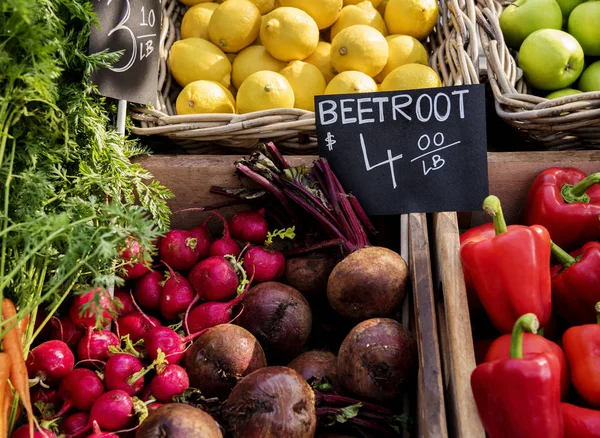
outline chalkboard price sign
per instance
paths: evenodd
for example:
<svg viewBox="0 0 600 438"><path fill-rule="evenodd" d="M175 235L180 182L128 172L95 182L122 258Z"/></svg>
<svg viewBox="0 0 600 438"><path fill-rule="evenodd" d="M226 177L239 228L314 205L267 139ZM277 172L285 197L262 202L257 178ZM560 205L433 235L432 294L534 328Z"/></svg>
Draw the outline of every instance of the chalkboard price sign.
<svg viewBox="0 0 600 438"><path fill-rule="evenodd" d="M108 49L109 52L124 51L117 63L110 68L100 70L94 73L91 79L98 87L101 94L108 97L144 104L156 104L157 100L158 70L158 49L161 26L161 9L159 0L94 0L93 6L99 20L99 28L93 27L91 33L89 45L89 53L96 53Z"/></svg>
<svg viewBox="0 0 600 438"><path fill-rule="evenodd" d="M488 194L485 100L483 84L419 90L340 95L316 96L315 101L319 155L326 158L345 188L355 195L370 215L400 214L414 212L467 211L480 209L482 201Z"/></svg>

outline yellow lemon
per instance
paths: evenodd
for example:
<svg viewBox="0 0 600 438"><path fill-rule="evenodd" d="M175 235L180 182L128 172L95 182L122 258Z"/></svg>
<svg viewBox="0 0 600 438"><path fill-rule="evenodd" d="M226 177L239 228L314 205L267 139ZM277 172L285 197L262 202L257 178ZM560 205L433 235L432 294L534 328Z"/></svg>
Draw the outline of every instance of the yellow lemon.
<svg viewBox="0 0 600 438"><path fill-rule="evenodd" d="M378 12L380 13L382 17L384 16L386 7L389 1L390 0L383 0L377 7Z"/></svg>
<svg viewBox="0 0 600 438"><path fill-rule="evenodd" d="M343 0L279 0L280 5L286 7L293 7L301 9L308 13L315 21L319 29L324 29L330 27L337 20L341 10L342 10Z"/></svg>
<svg viewBox="0 0 600 438"><path fill-rule="evenodd" d="M287 64L272 57L263 46L256 45L248 47L239 53L233 63L232 70L232 82L235 87L239 88L247 77L256 72L266 70L278 72L287 65Z"/></svg>
<svg viewBox="0 0 600 438"><path fill-rule="evenodd" d="M257 6L259 10L261 15L267 14L268 13L272 11L275 7L275 0L249 0Z"/></svg>
<svg viewBox="0 0 600 438"><path fill-rule="evenodd" d="M387 64L381 72L376 78L381 83L389 73L396 68L402 65L413 63L428 65L428 55L426 50L422 44L415 38L407 35L391 35L385 38L387 39L389 50L389 54Z"/></svg>
<svg viewBox="0 0 600 438"><path fill-rule="evenodd" d="M339 72L351 70L360 71L372 77L381 72L387 62L388 56L388 45L384 36L379 32L373 28L367 25L354 25L343 30L335 36L331 44L331 61L334 68Z"/></svg>
<svg viewBox="0 0 600 438"><path fill-rule="evenodd" d="M337 73L333 67L330 56L331 50L331 44L324 41L320 41L317 46L316 50L308 57L303 60L306 62L315 65L320 71L324 77L326 83L329 83Z"/></svg>
<svg viewBox="0 0 600 438"><path fill-rule="evenodd" d="M294 91L295 101L294 107L310 111L314 111L314 96L323 94L326 87L326 83L323 75L317 67L309 63L297 60L289 63L287 67L283 68L279 73L287 79Z"/></svg>
<svg viewBox="0 0 600 438"><path fill-rule="evenodd" d="M382 91L407 90L429 88L436 88L442 86L441 80L435 71L429 67L421 64L406 64L395 69L390 72L380 86Z"/></svg>
<svg viewBox="0 0 600 438"><path fill-rule="evenodd" d="M344 6L350 5L354 5L358 4L364 0L343 0L344 4ZM366 0L369 1L376 9L382 2L382 0Z"/></svg>
<svg viewBox="0 0 600 438"><path fill-rule="evenodd" d="M209 36L213 43L219 47L225 52L237 52L250 45L258 36L260 30L261 16L258 7L248 0L228 0L223 3L214 11L209 24Z"/></svg>
<svg viewBox="0 0 600 438"><path fill-rule="evenodd" d="M231 64L224 52L209 41L199 38L186 38L188 39L176 41L172 46L169 55L168 61L172 75L180 86L185 86L191 82L199 80L210 80L218 82L227 87L230 85Z"/></svg>
<svg viewBox="0 0 600 438"><path fill-rule="evenodd" d="M257 111L280 108L293 108L295 99L293 90L290 84L285 77L278 73L269 71L259 71L249 76L242 84L237 93L237 111L241 114Z"/></svg>
<svg viewBox="0 0 600 438"><path fill-rule="evenodd" d="M390 33L408 35L412 36L419 40L423 39L429 35L433 29L439 17L438 0L389 0L385 10L385 22Z"/></svg>
<svg viewBox="0 0 600 438"><path fill-rule="evenodd" d="M213 1L211 0L181 0L181 4L182 3L188 6L193 6L197 4L207 3Z"/></svg>
<svg viewBox="0 0 600 438"><path fill-rule="evenodd" d="M176 110L178 115L189 114L220 113L235 113L235 108L232 99L233 97L229 91L217 83L212 81L198 80L190 83L183 88L178 97L176 103Z"/></svg>
<svg viewBox="0 0 600 438"><path fill-rule="evenodd" d="M203 38L204 39L209 40L208 27L210 20L215 9L217 9L219 5L215 3L201 3L192 7L184 14L180 28L181 34L181 39L193 37Z"/></svg>
<svg viewBox="0 0 600 438"><path fill-rule="evenodd" d="M356 5L345 6L342 10L339 18L331 29L331 39L333 39L340 31L351 26L361 24L370 26L376 29L384 36L388 34L384 19L382 17L369 1L364 1Z"/></svg>
<svg viewBox="0 0 600 438"><path fill-rule="evenodd" d="M319 30L317 25L313 18L302 10L296 8L286 7L280 7L266 15L261 27L260 36L262 43L272 56L282 61L301 60L313 53L317 46L319 41Z"/></svg>
<svg viewBox="0 0 600 438"><path fill-rule="evenodd" d="M378 86L374 80L369 76L361 72L355 71L346 71L337 75L330 81L325 90L324 94L341 94L360 93L375 92L379 91Z"/></svg>

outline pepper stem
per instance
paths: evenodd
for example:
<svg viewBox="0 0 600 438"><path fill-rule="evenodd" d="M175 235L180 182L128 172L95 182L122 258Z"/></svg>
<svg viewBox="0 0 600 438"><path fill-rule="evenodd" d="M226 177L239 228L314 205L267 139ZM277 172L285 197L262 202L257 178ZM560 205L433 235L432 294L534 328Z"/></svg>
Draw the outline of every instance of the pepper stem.
<svg viewBox="0 0 600 438"><path fill-rule="evenodd" d="M532 313L528 313L523 315L516 321L512 332L510 348L510 358L523 359L523 339L525 331L536 334L539 327L539 321L536 315Z"/></svg>
<svg viewBox="0 0 600 438"><path fill-rule="evenodd" d="M597 323L600 324L600 302L598 302L597 304L596 302L595 308L597 320Z"/></svg>
<svg viewBox="0 0 600 438"><path fill-rule="evenodd" d="M577 260L553 242L551 242L551 249L553 257L563 266L564 270L577 262Z"/></svg>
<svg viewBox="0 0 600 438"><path fill-rule="evenodd" d="M562 197L566 203L575 203L573 202L590 203L590 198L586 193L589 188L595 184L600 183L600 172L589 175L585 178L575 185L566 184L562 187L561 192Z"/></svg>
<svg viewBox="0 0 600 438"><path fill-rule="evenodd" d="M498 235L507 232L507 227L506 222L504 218L499 198L493 195L489 195L484 201L483 204L483 208L485 212L492 216L493 220L494 227L496 235Z"/></svg>

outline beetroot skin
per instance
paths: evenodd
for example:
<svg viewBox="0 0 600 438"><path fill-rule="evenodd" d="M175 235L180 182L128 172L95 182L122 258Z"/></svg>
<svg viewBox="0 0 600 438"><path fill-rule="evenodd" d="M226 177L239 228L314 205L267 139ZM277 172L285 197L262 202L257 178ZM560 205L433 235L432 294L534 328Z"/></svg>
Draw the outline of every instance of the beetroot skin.
<svg viewBox="0 0 600 438"><path fill-rule="evenodd" d="M228 301L235 297L239 282L236 272L229 262L223 256L214 256L206 259L197 264L190 272L188 276L188 280L192 286L201 297L209 301Z"/></svg>
<svg viewBox="0 0 600 438"><path fill-rule="evenodd" d="M268 224L264 216L264 211L246 211L237 213L232 216L229 222L229 227L231 235L233 238L245 243L262 244L267 237L268 231Z"/></svg>
<svg viewBox="0 0 600 438"><path fill-rule="evenodd" d="M249 276L254 275L254 281L258 283L270 281L275 281L281 278L285 271L285 259L282 253L278 251L265 248L261 246L250 247L244 256L244 266Z"/></svg>
<svg viewBox="0 0 600 438"><path fill-rule="evenodd" d="M53 382L57 382L73 370L74 364L74 356L66 343L56 340L51 340L43 343L32 350L29 355L26 362L29 378L34 378L39 377L40 379L49 383Z"/></svg>
<svg viewBox="0 0 600 438"><path fill-rule="evenodd" d="M193 267L196 262L200 259L200 250L203 249L199 247L197 238L187 230L171 230L162 238L160 246L160 259L173 269L185 271Z"/></svg>
<svg viewBox="0 0 600 438"><path fill-rule="evenodd" d="M143 309L150 311L158 311L160 307L160 301L163 288L164 274L158 271L152 271L147 273L138 279L134 287L134 295L137 302Z"/></svg>

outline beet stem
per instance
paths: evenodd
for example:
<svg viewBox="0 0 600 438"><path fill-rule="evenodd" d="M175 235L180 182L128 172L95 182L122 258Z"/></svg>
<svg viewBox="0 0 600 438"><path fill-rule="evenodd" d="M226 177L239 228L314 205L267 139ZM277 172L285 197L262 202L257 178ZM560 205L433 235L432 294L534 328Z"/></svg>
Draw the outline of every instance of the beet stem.
<svg viewBox="0 0 600 438"><path fill-rule="evenodd" d="M310 252L315 252L321 250L330 248L337 247L341 250L344 244L344 239L332 239L330 240L324 241L314 244L298 248L287 250L281 252L286 256L292 256L304 254Z"/></svg>
<svg viewBox="0 0 600 438"><path fill-rule="evenodd" d="M286 161L283 155L279 151L273 142L268 142L265 146L265 148L272 157L277 167L284 169L290 168L289 164Z"/></svg>
<svg viewBox="0 0 600 438"><path fill-rule="evenodd" d="M315 397L316 405L319 406L323 404L326 405L332 405L336 406L343 405L351 405L359 403L363 404L361 409L380 413L386 415L393 415L392 411L386 407L341 395L326 393L315 392Z"/></svg>

